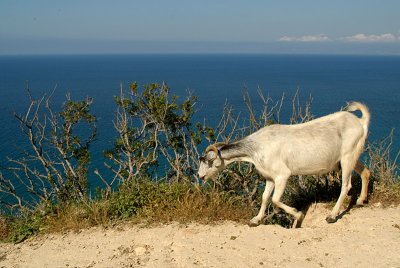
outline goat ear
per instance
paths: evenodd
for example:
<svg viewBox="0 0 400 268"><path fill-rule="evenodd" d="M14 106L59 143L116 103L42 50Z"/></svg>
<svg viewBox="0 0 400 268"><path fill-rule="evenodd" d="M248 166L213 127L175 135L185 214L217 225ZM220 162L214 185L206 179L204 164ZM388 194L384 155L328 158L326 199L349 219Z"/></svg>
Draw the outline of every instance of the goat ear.
<svg viewBox="0 0 400 268"><path fill-rule="evenodd" d="M222 162L221 158L216 158L213 162L215 166L215 167L219 167L223 165L223 160Z"/></svg>

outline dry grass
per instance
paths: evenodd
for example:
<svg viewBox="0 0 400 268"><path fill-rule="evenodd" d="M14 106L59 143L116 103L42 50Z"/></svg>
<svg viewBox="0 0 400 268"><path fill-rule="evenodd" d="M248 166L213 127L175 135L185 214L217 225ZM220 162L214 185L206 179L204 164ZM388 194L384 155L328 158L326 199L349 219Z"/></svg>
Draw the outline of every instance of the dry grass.
<svg viewBox="0 0 400 268"><path fill-rule="evenodd" d="M251 218L255 211L243 198L228 192L219 192L211 190L191 188L186 186L186 191L180 191L171 186L164 196L159 193L152 192L155 196L139 196L140 199L149 197L149 202L136 210L137 212L127 216L116 216L115 211L115 205L123 209L128 210L132 202L126 202L126 198L133 198L132 194L137 194L124 190L122 192L125 196L121 197L121 192L116 193L119 197L93 201L86 205L80 204L71 204L56 208L53 212L43 218L42 229L46 232L62 232L68 230L76 231L82 229L94 226L107 226L112 225L122 220L137 223L145 223L149 224L175 222L183 223L194 222L198 222L206 224L223 220L230 220L240 222L244 222ZM157 183L151 183L154 187L158 187ZM165 189L166 185L158 185ZM150 192L141 194L149 194Z"/></svg>
<svg viewBox="0 0 400 268"><path fill-rule="evenodd" d="M10 228L9 224L8 219L0 216L0 241L3 241L7 239L10 235Z"/></svg>
<svg viewBox="0 0 400 268"><path fill-rule="evenodd" d="M193 221L207 224L210 223L223 220L230 220L240 222L244 222L251 218L254 213L254 208L247 204L244 199L226 192L206 191L196 190L198 191L188 191L173 203L161 203L157 206L142 210L136 219L140 220L144 220L148 222L171 222L173 221L182 223L193 222Z"/></svg>
<svg viewBox="0 0 400 268"><path fill-rule="evenodd" d="M394 184L389 186L384 184L376 183L374 186L374 190L372 194L370 199L372 204L373 203L379 203L385 207L395 205L400 205L400 183Z"/></svg>
<svg viewBox="0 0 400 268"><path fill-rule="evenodd" d="M400 204L400 181L399 168L397 161L400 155L400 151L394 155L392 151L393 137L393 130L387 137L378 142L374 143L368 145L367 150L369 162L369 168L371 172L371 186L370 188L372 192L370 199L371 202L376 203L380 203L385 206L394 204L395 205Z"/></svg>
<svg viewBox="0 0 400 268"><path fill-rule="evenodd" d="M102 200L97 202L91 202L90 205L72 204L61 207L56 208L55 213L47 216L45 220L45 224L47 232L59 232L67 230L72 230L76 231L82 229L87 228L98 225L103 225L103 226L108 224L107 214Z"/></svg>
<svg viewBox="0 0 400 268"><path fill-rule="evenodd" d="M206 224L223 220L230 220L240 222L244 222L250 219L254 213L254 208L247 204L241 197L235 196L229 193L203 190L189 190L173 199L169 198L154 200L140 209L137 214L126 217L116 217L110 213L111 206L109 200L103 200L92 202L89 207L80 205L70 205L57 210L53 215L47 216L46 221L46 232L61 232L67 230L78 230L94 226L108 226L122 220L127 220L136 223L144 223L148 224L176 222L182 223L195 222L205 223Z"/></svg>

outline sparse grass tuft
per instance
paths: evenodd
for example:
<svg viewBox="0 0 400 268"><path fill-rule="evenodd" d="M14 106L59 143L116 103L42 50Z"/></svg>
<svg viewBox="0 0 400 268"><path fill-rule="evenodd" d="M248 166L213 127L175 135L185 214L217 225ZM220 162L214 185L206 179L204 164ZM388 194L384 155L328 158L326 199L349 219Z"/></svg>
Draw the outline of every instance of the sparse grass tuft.
<svg viewBox="0 0 400 268"><path fill-rule="evenodd" d="M101 217L99 217L101 209L101 202L89 202L85 203L87 204L77 203L68 204L56 207L52 214L48 215L45 220L46 228L48 232L59 232L67 230L78 230L91 227L97 225L104 225L108 221L103 222Z"/></svg>
<svg viewBox="0 0 400 268"><path fill-rule="evenodd" d="M10 229L9 217L6 217L0 216L0 241L6 241L10 235L11 230Z"/></svg>
<svg viewBox="0 0 400 268"><path fill-rule="evenodd" d="M372 192L370 200L374 203L380 203L385 206L394 204L395 205L400 204L400 182L399 167L397 164L397 160L400 155L400 151L393 157L392 151L393 131L387 137L378 142L370 144L367 148L369 163L369 168L371 172L371 178Z"/></svg>
<svg viewBox="0 0 400 268"><path fill-rule="evenodd" d="M175 221L183 223L195 221L202 223L209 223L224 220L230 220L242 222L249 219L252 215L254 207L249 206L245 199L230 192L219 192L211 190L204 190L190 189L182 194L178 199L173 200L169 203L162 202L157 206L150 209L145 209L139 214L139 218L150 220L154 222L168 222Z"/></svg>
<svg viewBox="0 0 400 268"><path fill-rule="evenodd" d="M400 204L400 183L393 184L389 186L389 185L378 183L377 182L374 186L374 190L371 199L373 204L374 203L381 203L383 206L398 205Z"/></svg>

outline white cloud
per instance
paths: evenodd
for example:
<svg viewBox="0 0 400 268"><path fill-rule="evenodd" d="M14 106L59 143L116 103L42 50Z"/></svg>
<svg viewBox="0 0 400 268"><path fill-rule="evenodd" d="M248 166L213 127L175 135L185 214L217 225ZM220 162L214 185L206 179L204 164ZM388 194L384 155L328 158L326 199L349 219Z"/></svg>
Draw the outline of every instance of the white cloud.
<svg viewBox="0 0 400 268"><path fill-rule="evenodd" d="M339 40L342 40L350 42L391 42L400 40L400 38L390 33L387 33L379 35L367 35L362 33L342 38Z"/></svg>
<svg viewBox="0 0 400 268"><path fill-rule="evenodd" d="M356 42L393 42L400 41L400 36L397 36L391 33L387 33L375 35L374 34L368 35L363 33L359 33L351 36L342 37L338 38L331 38L324 34L314 35L306 35L298 37L294 36L284 36L278 39L278 41L287 42L320 42L333 41Z"/></svg>
<svg viewBox="0 0 400 268"><path fill-rule="evenodd" d="M290 42L319 42L330 41L331 39L327 36L323 34L318 34L320 35L306 35L299 37L288 36L284 36L279 39L279 41Z"/></svg>

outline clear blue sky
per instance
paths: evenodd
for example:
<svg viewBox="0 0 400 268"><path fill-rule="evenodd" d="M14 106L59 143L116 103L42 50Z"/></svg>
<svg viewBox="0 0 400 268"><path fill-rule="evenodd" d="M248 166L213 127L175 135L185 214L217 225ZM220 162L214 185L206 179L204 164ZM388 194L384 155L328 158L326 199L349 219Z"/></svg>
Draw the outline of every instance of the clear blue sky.
<svg viewBox="0 0 400 268"><path fill-rule="evenodd" d="M400 0L283 0L279 1L259 0L244 1L240 0L157 0L95 0L68 1L50 0L0 0L0 54L37 53L86 53L195 52L281 52L326 52L344 49L343 53L369 48L371 53L396 54L400 52Z"/></svg>

